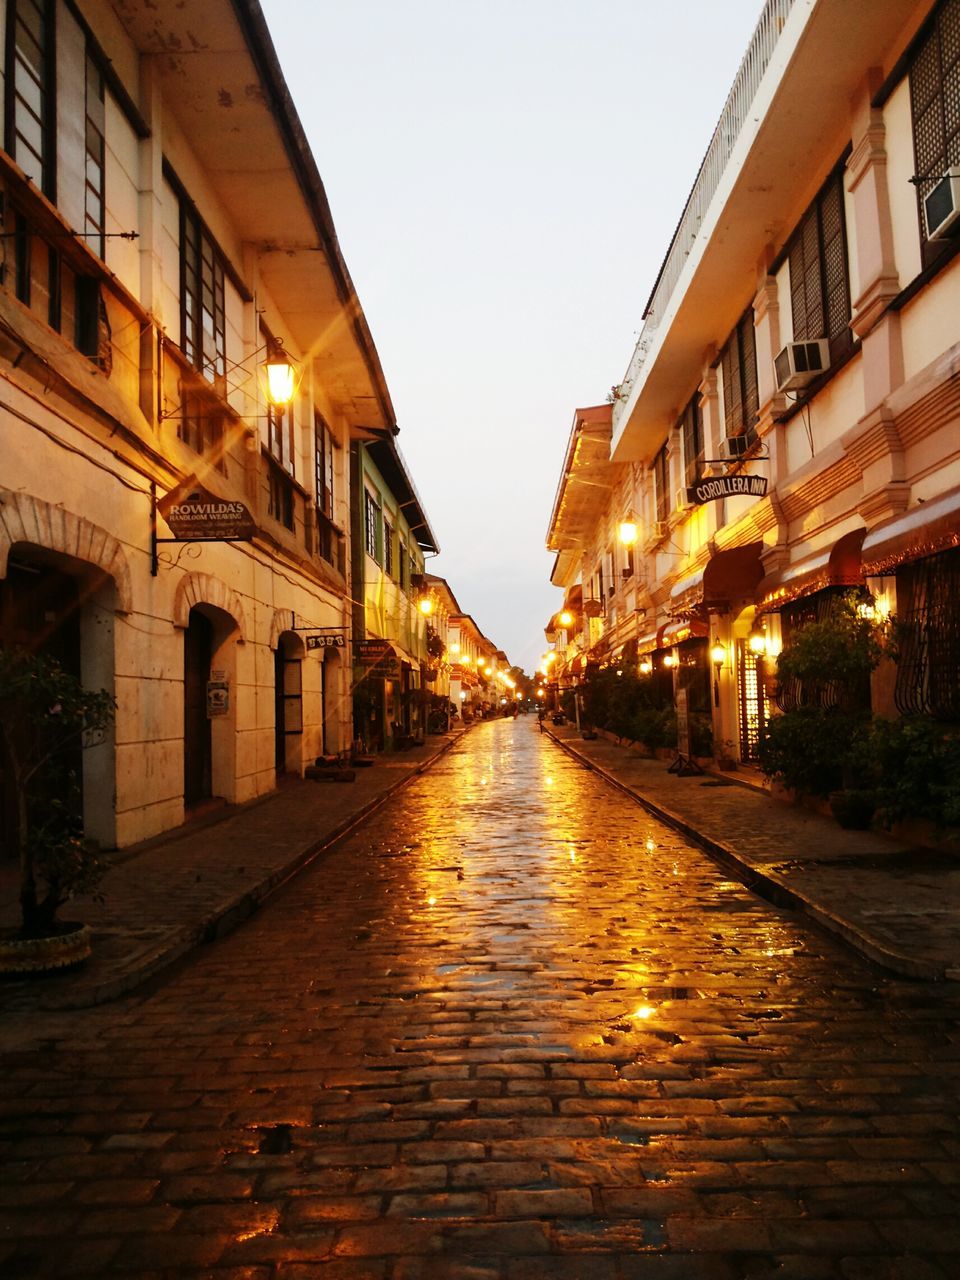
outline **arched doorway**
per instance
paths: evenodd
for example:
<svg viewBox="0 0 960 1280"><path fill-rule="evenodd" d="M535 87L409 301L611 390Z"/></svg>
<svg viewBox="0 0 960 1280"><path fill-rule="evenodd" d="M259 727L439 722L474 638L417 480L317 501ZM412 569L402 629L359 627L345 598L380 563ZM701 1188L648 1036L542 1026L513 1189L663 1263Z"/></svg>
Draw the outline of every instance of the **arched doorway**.
<svg viewBox="0 0 960 1280"><path fill-rule="evenodd" d="M190 609L184 635L184 660L183 781L185 809L198 812L217 799L233 800L236 787L235 772L235 737L236 715L233 681L235 663L233 649L238 625L231 616L212 605L199 604Z"/></svg>
<svg viewBox="0 0 960 1280"><path fill-rule="evenodd" d="M15 545L10 552L5 577L0 578L0 647L20 647L51 657L89 689L104 689L114 694L114 627L117 603L114 581L99 567L55 551L33 545ZM65 795L66 776L59 786L58 798L67 798L87 837L110 849L116 844L115 785L115 739L112 726L97 744L82 748L80 742L65 749L58 758L70 780L69 796ZM9 779L0 778L0 847L5 857L16 850L16 809Z"/></svg>

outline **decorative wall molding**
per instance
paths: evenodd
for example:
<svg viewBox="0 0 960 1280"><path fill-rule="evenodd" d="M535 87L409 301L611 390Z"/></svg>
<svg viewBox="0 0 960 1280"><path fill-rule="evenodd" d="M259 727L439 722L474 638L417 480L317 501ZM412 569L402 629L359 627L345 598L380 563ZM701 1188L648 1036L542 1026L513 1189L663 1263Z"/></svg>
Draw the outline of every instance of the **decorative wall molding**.
<svg viewBox="0 0 960 1280"><path fill-rule="evenodd" d="M205 604L218 609L232 617L236 623L239 631L238 642L243 643L247 639L244 607L239 596L219 579L209 574L194 572L186 575L178 585L174 601L173 618L174 627L188 629L190 610L195 606Z"/></svg>
<svg viewBox="0 0 960 1280"><path fill-rule="evenodd" d="M117 612L125 614L132 612L132 591L130 570L126 555L120 542L100 526L58 505L51 504L26 493L0 489L0 578L6 577L10 550L17 545L35 546L60 553L98 568L113 580L117 595Z"/></svg>

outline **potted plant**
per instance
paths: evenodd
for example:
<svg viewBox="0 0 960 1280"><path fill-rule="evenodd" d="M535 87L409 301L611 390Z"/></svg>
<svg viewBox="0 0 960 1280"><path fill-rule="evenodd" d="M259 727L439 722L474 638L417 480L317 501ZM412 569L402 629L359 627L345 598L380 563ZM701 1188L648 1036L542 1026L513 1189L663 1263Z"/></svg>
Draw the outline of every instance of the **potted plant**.
<svg viewBox="0 0 960 1280"><path fill-rule="evenodd" d="M98 742L114 717L115 701L105 690L88 690L55 659L20 648L0 649L0 768L16 806L16 835L20 872L20 926L0 931L0 972L21 973L63 967L86 958L90 948L89 930L82 923L58 921L58 911L71 897L94 893L106 868L82 830L75 752Z"/></svg>

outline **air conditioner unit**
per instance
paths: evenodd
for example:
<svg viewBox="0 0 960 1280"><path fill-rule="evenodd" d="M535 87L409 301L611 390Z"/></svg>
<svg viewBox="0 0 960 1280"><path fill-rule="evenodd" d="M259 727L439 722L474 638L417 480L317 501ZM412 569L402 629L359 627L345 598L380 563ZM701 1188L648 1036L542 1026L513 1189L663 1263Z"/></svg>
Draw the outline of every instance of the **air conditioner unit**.
<svg viewBox="0 0 960 1280"><path fill-rule="evenodd" d="M670 525L669 521L661 521L659 520L653 523L655 538L659 540L668 536L670 529Z"/></svg>
<svg viewBox="0 0 960 1280"><path fill-rule="evenodd" d="M923 198L924 214L928 239L942 239L948 236L960 216L960 167L951 167L943 176L939 178Z"/></svg>
<svg viewBox="0 0 960 1280"><path fill-rule="evenodd" d="M830 363L829 344L826 339L812 340L788 343L778 354L775 359L775 378L777 390L781 392L798 389L807 385L828 369Z"/></svg>
<svg viewBox="0 0 960 1280"><path fill-rule="evenodd" d="M686 486L681 486L676 492L674 506L675 510L679 512L686 512L692 505L689 501L687 495L687 490Z"/></svg>
<svg viewBox="0 0 960 1280"><path fill-rule="evenodd" d="M723 459L729 461L738 461L744 457L756 439L753 433L746 433L742 435L722 438L720 442L720 454Z"/></svg>

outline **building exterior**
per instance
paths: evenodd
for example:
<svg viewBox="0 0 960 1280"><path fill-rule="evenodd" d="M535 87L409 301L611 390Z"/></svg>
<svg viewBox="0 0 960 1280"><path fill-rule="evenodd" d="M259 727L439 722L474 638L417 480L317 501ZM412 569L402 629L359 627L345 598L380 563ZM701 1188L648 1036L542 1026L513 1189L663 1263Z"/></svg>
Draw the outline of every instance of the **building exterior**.
<svg viewBox="0 0 960 1280"><path fill-rule="evenodd" d="M427 618L418 606L424 597L424 554L437 554L439 548L395 439L396 429L372 433L351 445L352 477L353 545L354 735L368 752L405 745L425 733L429 691L425 677L428 673Z"/></svg>
<svg viewBox="0 0 960 1280"><path fill-rule="evenodd" d="M873 711L883 715L913 712L949 722L960 720L960 183L960 98L960 0L884 0L858 7L837 0L768 0L644 312L644 327L622 383L613 389L609 450L604 460L600 411L578 415L551 524L555 584L599 603L598 624L561 637L599 660L622 644L655 671L665 660L693 671L710 696L715 753L751 762L772 706L772 660L792 630L851 587L899 620L902 639L896 669L879 672L872 686ZM638 526L632 565L619 558L612 530L628 517ZM588 474L600 484L591 502L577 488Z"/></svg>
<svg viewBox="0 0 960 1280"><path fill-rule="evenodd" d="M357 441L391 437L395 417L379 361L339 247L324 192L255 0L157 0L149 5L108 5L99 0L9 0L0 10L6 41L3 150L0 155L4 266L0 286L0 644L23 643L55 653L90 686L110 689L118 706L109 740L83 754L83 805L87 833L107 846L123 846L177 826L196 805L256 798L321 753L346 749L353 734L349 539L350 455ZM268 405L257 369L280 342L299 365L303 380L287 408ZM366 444L370 476L384 476L391 446Z"/></svg>

